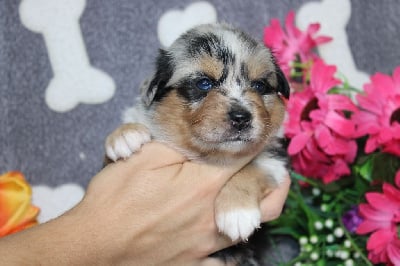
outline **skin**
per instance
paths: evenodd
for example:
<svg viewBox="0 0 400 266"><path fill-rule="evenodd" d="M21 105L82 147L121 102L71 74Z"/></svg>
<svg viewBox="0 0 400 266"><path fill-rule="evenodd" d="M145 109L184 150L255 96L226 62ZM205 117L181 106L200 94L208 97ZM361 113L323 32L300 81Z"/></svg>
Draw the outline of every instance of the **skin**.
<svg viewBox="0 0 400 266"><path fill-rule="evenodd" d="M0 239L0 265L182 265L220 265L215 259L207 258L209 254L234 244L226 237L218 233L214 220L214 211L212 207L219 192L228 179L252 158L247 158L237 165L226 168L194 163L186 160L182 155L163 145L156 143L149 143L127 160L108 165L92 179L84 198L77 206L58 218L46 223ZM264 198L261 204L264 222L277 218L280 214L291 182L288 177L283 184Z"/></svg>

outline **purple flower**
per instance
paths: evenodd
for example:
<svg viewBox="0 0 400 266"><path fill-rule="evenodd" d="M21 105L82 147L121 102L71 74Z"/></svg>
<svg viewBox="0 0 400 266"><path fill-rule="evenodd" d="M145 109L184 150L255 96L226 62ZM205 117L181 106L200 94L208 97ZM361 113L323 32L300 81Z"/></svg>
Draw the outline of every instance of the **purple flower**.
<svg viewBox="0 0 400 266"><path fill-rule="evenodd" d="M358 207L356 206L354 206L342 216L342 221L345 227L349 232L354 233L356 233L355 232L357 228L363 220L359 213Z"/></svg>

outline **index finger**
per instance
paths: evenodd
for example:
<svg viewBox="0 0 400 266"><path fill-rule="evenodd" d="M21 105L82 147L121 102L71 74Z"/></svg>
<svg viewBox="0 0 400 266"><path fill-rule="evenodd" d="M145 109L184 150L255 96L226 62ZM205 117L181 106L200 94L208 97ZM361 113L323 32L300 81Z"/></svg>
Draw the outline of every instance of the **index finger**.
<svg viewBox="0 0 400 266"><path fill-rule="evenodd" d="M143 169L152 170L176 164L181 164L187 160L185 156L164 144L157 142L151 142L143 145L141 149L135 153L125 161L133 167L139 166Z"/></svg>
<svg viewBox="0 0 400 266"><path fill-rule="evenodd" d="M291 180L289 174L288 174L284 181L280 183L278 187L267 195L260 203L260 207L262 215L262 221L265 222L277 219L280 215L283 209L291 184Z"/></svg>

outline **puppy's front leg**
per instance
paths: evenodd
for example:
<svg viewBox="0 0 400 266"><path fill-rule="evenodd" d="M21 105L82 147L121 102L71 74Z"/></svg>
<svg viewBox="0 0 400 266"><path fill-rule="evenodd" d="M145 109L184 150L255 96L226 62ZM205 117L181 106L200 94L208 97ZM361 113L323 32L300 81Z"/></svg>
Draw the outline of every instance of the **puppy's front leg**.
<svg viewBox="0 0 400 266"><path fill-rule="evenodd" d="M141 124L137 123L128 123L124 124L115 130L107 137L105 145L106 155L111 161L116 161L119 159L126 159L132 155L132 154L140 149L142 145L150 141L151 140L151 136L150 132L147 127Z"/></svg>
<svg viewBox="0 0 400 266"><path fill-rule="evenodd" d="M226 184L221 191L216 200L215 213L216 211L216 221L219 231L230 237L234 241L239 240L247 240L254 230L260 226L261 220L261 215L259 205L262 196L268 186L272 188L272 183L268 185L268 179L265 174L253 164L249 164L244 168L233 176Z"/></svg>

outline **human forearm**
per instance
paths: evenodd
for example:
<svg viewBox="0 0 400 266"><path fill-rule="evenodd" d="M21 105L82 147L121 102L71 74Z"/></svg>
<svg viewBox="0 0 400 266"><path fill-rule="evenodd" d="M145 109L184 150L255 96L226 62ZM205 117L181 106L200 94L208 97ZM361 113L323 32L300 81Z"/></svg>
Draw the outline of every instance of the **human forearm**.
<svg viewBox="0 0 400 266"><path fill-rule="evenodd" d="M75 215L74 210L59 218L7 237L0 239L0 265L41 265L45 266L50 265L56 265L60 266L67 265L110 265L107 251L99 245L104 241L95 238L96 230L90 230L94 225L88 227L79 215Z"/></svg>

